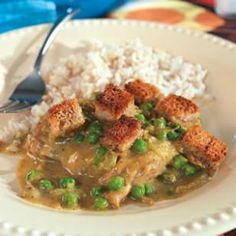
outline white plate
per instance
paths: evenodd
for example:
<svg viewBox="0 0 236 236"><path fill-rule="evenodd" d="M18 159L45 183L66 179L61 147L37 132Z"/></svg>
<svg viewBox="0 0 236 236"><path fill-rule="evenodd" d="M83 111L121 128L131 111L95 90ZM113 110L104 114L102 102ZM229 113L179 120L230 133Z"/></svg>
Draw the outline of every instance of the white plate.
<svg viewBox="0 0 236 236"><path fill-rule="evenodd" d="M68 24L58 38L56 44L66 45L74 48L80 39L98 39L103 41L120 43L130 39L139 37L145 44L157 47L177 55L181 55L192 62L199 63L208 69L208 92L215 97L215 102L202 108L203 119L208 129L228 143L230 147L230 151L226 161L215 178L209 183L203 187L178 200L159 203L152 207L143 207L130 205L119 210L99 213L82 211L76 212L60 212L27 204L16 195L15 170L16 159L0 157L0 234L5 235L109 235L161 235L165 236L186 235L214 235L236 227L236 117L236 46L230 42L202 33L154 23L102 20L75 21ZM47 30L49 26L45 25L16 31L0 36L0 58L6 66L9 73L19 76L27 74L32 63L32 58L29 54L35 51L41 42L42 36ZM53 50L48 54L48 59L56 61L63 51ZM7 78L5 92L13 78ZM32 49L26 51L30 44ZM23 66L18 67L23 61Z"/></svg>

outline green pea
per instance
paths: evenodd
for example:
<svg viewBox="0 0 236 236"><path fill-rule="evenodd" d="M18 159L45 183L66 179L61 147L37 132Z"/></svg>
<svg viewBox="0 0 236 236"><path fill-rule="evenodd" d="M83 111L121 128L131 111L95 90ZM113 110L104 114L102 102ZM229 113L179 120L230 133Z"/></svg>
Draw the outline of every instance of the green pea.
<svg viewBox="0 0 236 236"><path fill-rule="evenodd" d="M77 133L79 134L76 134L74 138L75 142L80 143L82 143L84 141L85 137L82 133Z"/></svg>
<svg viewBox="0 0 236 236"><path fill-rule="evenodd" d="M93 197L97 197L102 196L102 195L104 191L103 187L101 186L96 186L98 187L93 187L90 192L90 195Z"/></svg>
<svg viewBox="0 0 236 236"><path fill-rule="evenodd" d="M154 126L157 128L165 128L166 127L166 123L167 123L165 119L163 117L161 118L155 119L154 122Z"/></svg>
<svg viewBox="0 0 236 236"><path fill-rule="evenodd" d="M32 169L28 171L26 175L26 181L32 182L40 180L43 176L43 174L40 170L34 169Z"/></svg>
<svg viewBox="0 0 236 236"><path fill-rule="evenodd" d="M97 148L95 152L95 165L99 165L104 159L107 152L107 149L105 147L101 146Z"/></svg>
<svg viewBox="0 0 236 236"><path fill-rule="evenodd" d="M168 140L172 141L176 141L180 136L180 134L175 131L171 130L173 131L169 131L167 134L167 136Z"/></svg>
<svg viewBox="0 0 236 236"><path fill-rule="evenodd" d="M60 188L65 188L63 189L70 188L74 188L76 184L76 182L74 178L67 176L69 177L65 177L59 180L59 184Z"/></svg>
<svg viewBox="0 0 236 236"><path fill-rule="evenodd" d="M168 124L169 127L175 130L181 128L180 124L176 123L170 122Z"/></svg>
<svg viewBox="0 0 236 236"><path fill-rule="evenodd" d="M187 163L188 161L183 155L179 154L180 155L176 155L173 160L173 166L178 170L182 169Z"/></svg>
<svg viewBox="0 0 236 236"><path fill-rule="evenodd" d="M111 190L115 190L113 191L119 190L125 186L125 181L123 177L121 176L113 176L108 182L108 188Z"/></svg>
<svg viewBox="0 0 236 236"><path fill-rule="evenodd" d="M148 146L147 142L142 139L136 139L132 147L133 147L133 150L137 153L142 154L146 152L148 148Z"/></svg>
<svg viewBox="0 0 236 236"><path fill-rule="evenodd" d="M145 116L141 113L139 113L135 115L135 118L143 124L141 125L145 125L146 124L146 120Z"/></svg>
<svg viewBox="0 0 236 236"><path fill-rule="evenodd" d="M150 194L154 193L155 189L154 185L152 184L154 183L145 183L144 188L145 186L145 193L146 195L150 195Z"/></svg>
<svg viewBox="0 0 236 236"><path fill-rule="evenodd" d="M70 208L76 207L78 205L79 197L77 193L73 192L67 192L62 195L62 200L63 204Z"/></svg>
<svg viewBox="0 0 236 236"><path fill-rule="evenodd" d="M54 188L54 187L51 181L47 179L42 179L41 181L40 179L39 185L39 189L43 191L48 191Z"/></svg>
<svg viewBox="0 0 236 236"><path fill-rule="evenodd" d="M161 179L163 183L169 184L173 184L177 182L177 177L174 173L170 172L166 172L164 173L160 176L160 180Z"/></svg>
<svg viewBox="0 0 236 236"><path fill-rule="evenodd" d="M176 132L180 134L182 136L186 131L187 130L181 127L177 129Z"/></svg>
<svg viewBox="0 0 236 236"><path fill-rule="evenodd" d="M197 171L197 168L194 166L190 164L186 164L183 168L183 172L185 176L190 176L194 175Z"/></svg>
<svg viewBox="0 0 236 236"><path fill-rule="evenodd" d="M131 196L135 199L139 199L143 197L144 197L145 193L145 189L144 185L136 185L132 187L131 192Z"/></svg>
<svg viewBox="0 0 236 236"><path fill-rule="evenodd" d="M98 134L100 136L102 134L103 130L102 126L98 121L94 121L96 122L91 123L88 128L89 134Z"/></svg>
<svg viewBox="0 0 236 236"><path fill-rule="evenodd" d="M163 141L167 139L167 131L166 130L162 130L158 133L157 138L158 140Z"/></svg>
<svg viewBox="0 0 236 236"><path fill-rule="evenodd" d="M94 144L98 143L99 139L99 135L95 133L92 133L88 135L88 141L90 144Z"/></svg>
<svg viewBox="0 0 236 236"><path fill-rule="evenodd" d="M145 102L147 103L143 103L141 106L141 109L145 112L150 112L153 108L153 107L152 103L149 102Z"/></svg>
<svg viewBox="0 0 236 236"><path fill-rule="evenodd" d="M103 210L109 207L109 203L108 203L107 199L106 199L102 197L97 197L99 198L96 198L94 203L94 207L99 210Z"/></svg>

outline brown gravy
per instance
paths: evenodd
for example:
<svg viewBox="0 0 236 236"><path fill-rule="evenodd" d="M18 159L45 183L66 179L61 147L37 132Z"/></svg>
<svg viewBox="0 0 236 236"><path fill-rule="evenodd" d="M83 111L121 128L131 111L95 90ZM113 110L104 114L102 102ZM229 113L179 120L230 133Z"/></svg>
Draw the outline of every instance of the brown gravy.
<svg viewBox="0 0 236 236"><path fill-rule="evenodd" d="M62 159L62 165L59 161L46 159L44 160L34 160L27 155L27 153L22 154L22 157L19 162L17 170L17 178L21 190L20 195L27 200L37 204L45 205L51 207L59 209L64 208L61 202L61 194L66 191L58 188L58 180L66 176L70 176L76 179L77 187L76 191L80 194L80 199L78 207L83 209L94 210L94 199L90 193L92 187L99 185L98 180L106 171L102 166L98 168L97 166L90 164L94 159L94 147L86 143L80 144L74 144L73 142L68 145L59 145L58 149L58 153L63 156L67 157L72 155L72 161L73 159L73 153L79 153L86 158L82 160L74 158L74 162L67 159L69 158ZM156 178L152 181L156 190L156 192L145 198L142 201L149 204L152 204L157 201L176 198L181 196L205 184L209 179L208 175L204 170L200 170L193 176L188 176L188 177L177 174L179 178L177 182L173 184L166 184L161 181L160 178ZM27 183L26 178L27 172L31 169L40 169L43 173L44 177L50 179L54 184L55 188L48 192L42 192L38 190L36 185L33 187ZM137 201L129 197L122 203L125 204ZM110 168L114 165L107 160L106 168ZM131 158L138 158L134 154ZM111 167L107 167L109 163ZM90 168L86 168L86 166L90 166ZM169 167L172 170L173 172L173 168ZM87 175L83 174L87 172Z"/></svg>

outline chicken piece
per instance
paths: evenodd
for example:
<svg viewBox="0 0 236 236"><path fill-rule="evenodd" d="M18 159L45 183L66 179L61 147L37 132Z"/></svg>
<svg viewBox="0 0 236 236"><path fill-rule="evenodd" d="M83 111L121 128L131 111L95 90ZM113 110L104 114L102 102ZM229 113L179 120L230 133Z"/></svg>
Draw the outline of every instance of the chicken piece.
<svg viewBox="0 0 236 236"><path fill-rule="evenodd" d="M82 112L77 99L72 99L70 100L66 100L59 104L55 105L49 109L48 113L43 116L40 120L36 127L27 137L25 145L25 148L29 154L34 156L38 158L38 157L43 158L47 157L55 159L58 159L57 153L57 149L54 142L56 138L61 136L68 135L69 133L74 131L81 127L85 121L83 117Z"/></svg>
<svg viewBox="0 0 236 236"><path fill-rule="evenodd" d="M154 101L161 96L162 96L160 90L159 92L158 88L151 84L143 82L142 80L134 80L136 81L129 82L129 83L125 85L125 89L134 96L136 102L138 103Z"/></svg>
<svg viewBox="0 0 236 236"><path fill-rule="evenodd" d="M131 173L136 172L137 176L135 175L135 184L141 184L159 175L164 171L165 167L173 158L177 153L176 148L168 141L156 141L149 143L149 151L144 154L139 156L135 156L135 154L129 153L125 156L121 156L120 159L115 166L111 171L106 173L100 180L100 184L104 184L113 176L119 175L123 174L127 180L128 177L130 182L132 178L129 177Z"/></svg>
<svg viewBox="0 0 236 236"><path fill-rule="evenodd" d="M185 134L181 142L183 146L184 150L190 161L194 164L206 169L211 170L216 170L219 166L224 160L227 152L227 145L204 130L199 126L192 126Z"/></svg>
<svg viewBox="0 0 236 236"><path fill-rule="evenodd" d="M156 110L160 116L162 116L173 122L178 123L185 127L189 127L193 125L198 124L200 123L199 114L199 109L197 105L192 102L192 101L180 96L174 95L169 95L169 96L165 98L156 104Z"/></svg>
<svg viewBox="0 0 236 236"><path fill-rule="evenodd" d="M131 179L131 176L134 176L134 178L138 170L138 167L136 161L135 163L133 158L127 155L128 156L123 156L119 158L118 162L116 164L110 171L106 173L99 179L99 183L103 185L106 185L109 180L112 176L123 175L121 174L126 172L129 174L126 174L126 186L127 184L127 183L133 181L133 177ZM134 172L135 174L133 174Z"/></svg>
<svg viewBox="0 0 236 236"><path fill-rule="evenodd" d="M105 132L104 137L102 141L104 145L111 149L115 151L120 151L122 152L130 148L134 141L143 134L143 131L141 127L141 123L137 120L131 117L126 117L128 116L123 115L119 120L114 123L112 127Z"/></svg>
<svg viewBox="0 0 236 236"><path fill-rule="evenodd" d="M126 197L129 193L132 187L132 182L136 175L138 170L138 163L132 163L134 162L130 163L124 171L123 175L125 178L125 187L124 187L118 191L111 191L105 194L106 199L107 199L114 209L115 208L119 208L122 201L124 201ZM128 163L123 162L122 165L125 163L125 167ZM121 172L123 169L120 168Z"/></svg>
<svg viewBox="0 0 236 236"><path fill-rule="evenodd" d="M133 96L129 93L112 84L108 84L104 92L99 96L95 103L95 114L98 119L104 120L113 121L117 120L124 114L132 116L135 112L135 109L134 100Z"/></svg>
<svg viewBox="0 0 236 236"><path fill-rule="evenodd" d="M96 153L96 147L95 149L85 145L84 145L83 149L82 147L78 148L78 144L77 143L73 143L73 144L64 146L59 158L63 168L70 172L73 175L83 175L98 178L101 172L104 173L104 171L110 171L116 164L118 156L116 154L109 151L103 156L103 159L101 163L97 164L96 163L96 157L95 159Z"/></svg>
<svg viewBox="0 0 236 236"><path fill-rule="evenodd" d="M48 110L48 119L50 130L50 136L54 138L60 137L65 135L76 130L81 127L84 123L85 121L82 112L82 110L77 99L73 99L69 100L66 100L59 104L55 105Z"/></svg>
<svg viewBox="0 0 236 236"><path fill-rule="evenodd" d="M35 128L31 133L27 135L26 141L24 147L28 154L33 158L49 157L51 158L53 154L52 148L53 150L53 148L49 139L49 131L48 117L46 113L40 120L40 121Z"/></svg>
<svg viewBox="0 0 236 236"><path fill-rule="evenodd" d="M105 194L106 199L107 199L114 209L115 208L119 208L122 201L124 201L126 197L129 193L131 189L133 180L135 177L138 171L138 162L134 162L132 158L126 157L125 158L121 158L112 170L108 172L103 176L99 179L99 183L103 185L106 185L109 180L112 176L116 176L119 175L124 177L125 179L125 187L118 191L112 191Z"/></svg>
<svg viewBox="0 0 236 236"><path fill-rule="evenodd" d="M125 200L125 198L129 193L131 189L132 186L129 182L125 187L118 191L111 191L105 194L105 197L109 202L112 207L116 209L120 207L121 202Z"/></svg>
<svg viewBox="0 0 236 236"><path fill-rule="evenodd" d="M171 143L167 141L168 142L155 142L151 144L148 145L152 145L152 150L147 153L144 155L138 158L139 165L139 169L138 173L133 182L133 184L142 184L146 182L163 173L166 168L166 165L168 165L176 154L177 154L177 152L175 148Z"/></svg>
<svg viewBox="0 0 236 236"><path fill-rule="evenodd" d="M125 179L125 187L118 191L113 191L106 194L106 197L111 204L115 208L119 208L120 204L127 196L131 189L132 185L136 185L143 184L148 181L161 174L165 170L166 166L172 159L177 153L175 148L169 141L161 142L157 142L153 142L150 147L151 150L144 154L139 156L134 156L130 153L125 156L121 157L117 164L112 169L99 179L100 184L106 185L109 180L112 176L123 176Z"/></svg>

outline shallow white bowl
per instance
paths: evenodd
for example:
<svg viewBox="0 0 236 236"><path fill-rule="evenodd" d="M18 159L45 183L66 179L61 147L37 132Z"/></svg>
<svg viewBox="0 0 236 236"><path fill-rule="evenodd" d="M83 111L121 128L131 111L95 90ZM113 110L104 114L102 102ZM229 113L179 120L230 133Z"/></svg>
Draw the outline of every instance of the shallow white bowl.
<svg viewBox="0 0 236 236"><path fill-rule="evenodd" d="M60 56L64 55L67 47L73 48L78 44L79 40L96 39L106 42L112 42L121 43L130 39L139 38L146 44L166 50L175 55L181 55L189 61L203 65L209 72L207 80L208 92L215 98L212 103L203 105L202 109L203 121L207 129L228 143L230 150L226 160L219 172L212 181L203 187L177 200L161 202L152 207L145 207L130 205L116 211L102 212L97 213L84 211L72 212L60 212L45 208L40 208L26 203L17 196L17 190L15 176L16 159L0 156L0 235L53 235L57 236L68 235L161 235L165 236L186 235L195 235L208 236L218 234L236 227L236 45L229 42L207 34L160 24L134 21L99 20L86 20L69 22L56 40L55 45L60 46L60 50L51 50L46 61L57 61ZM10 74L5 82L5 97L13 81L27 74L33 61L33 55L41 44L43 37L49 26L44 25L11 32L0 36L0 58ZM2 118L2 122L8 118Z"/></svg>

